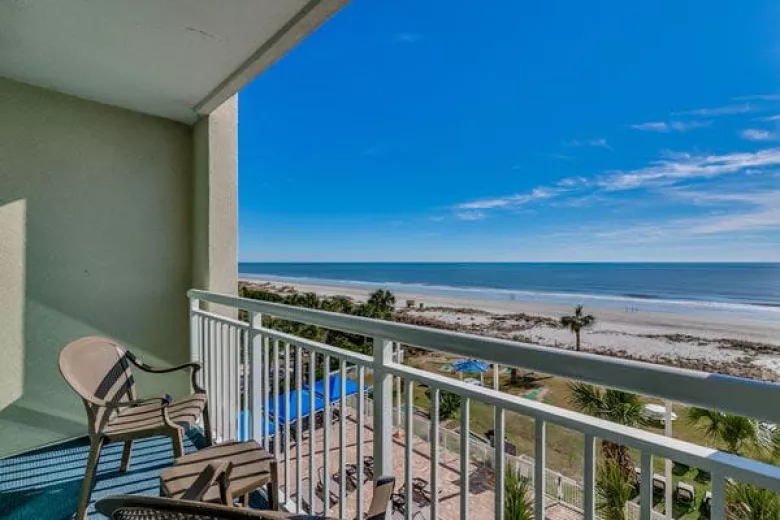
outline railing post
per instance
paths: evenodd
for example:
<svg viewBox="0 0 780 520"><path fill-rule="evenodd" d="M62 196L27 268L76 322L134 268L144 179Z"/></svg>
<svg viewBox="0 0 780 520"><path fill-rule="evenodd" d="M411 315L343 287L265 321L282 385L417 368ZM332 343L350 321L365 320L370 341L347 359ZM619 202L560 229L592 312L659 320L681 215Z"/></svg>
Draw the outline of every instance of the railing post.
<svg viewBox="0 0 780 520"><path fill-rule="evenodd" d="M262 336L257 332L262 326L262 314L250 311L249 316L249 323L250 327L249 334L251 341L250 350L251 368L249 372L251 385L251 406L249 407L252 423L252 438L256 440L261 440L261 444L267 447L266 432L263 428L263 414L262 410L265 406L262 395L264 375L262 363Z"/></svg>
<svg viewBox="0 0 780 520"><path fill-rule="evenodd" d="M373 366L374 388L373 407L374 417L373 454L375 467L374 476L375 481L379 476L393 475L392 453L393 449L393 430L392 423L393 401L392 376L384 368L393 361L393 349L391 341L381 338L374 338L373 348L374 362Z"/></svg>
<svg viewBox="0 0 780 520"><path fill-rule="evenodd" d="M396 413L395 424L397 431L400 431L402 427L401 408L402 408L401 401L401 377L395 377L396 385L395 415ZM396 348L395 357L395 362L399 364L403 363L403 355L400 343L395 343Z"/></svg>
<svg viewBox="0 0 780 520"><path fill-rule="evenodd" d="M200 356L199 355L199 338L198 315L194 312L200 309L200 300L192 298L190 300L189 316L190 322L190 361L199 361Z"/></svg>

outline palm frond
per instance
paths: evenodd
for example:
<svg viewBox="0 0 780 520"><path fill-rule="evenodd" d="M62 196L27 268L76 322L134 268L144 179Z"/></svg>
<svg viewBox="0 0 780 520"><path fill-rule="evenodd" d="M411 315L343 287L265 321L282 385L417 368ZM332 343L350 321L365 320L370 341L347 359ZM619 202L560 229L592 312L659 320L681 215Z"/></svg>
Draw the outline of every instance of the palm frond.
<svg viewBox="0 0 780 520"><path fill-rule="evenodd" d="M534 505L531 497L530 484L529 479L522 476L512 469L507 469L505 474L504 487L505 492L504 503L504 516L505 520L533 520L534 516Z"/></svg>
<svg viewBox="0 0 780 520"><path fill-rule="evenodd" d="M600 516L605 520L627 520L625 503L630 499L633 492L632 486L625 478L621 467L616 461L607 459L601 464L598 470L596 482L597 499L596 508Z"/></svg>
<svg viewBox="0 0 780 520"><path fill-rule="evenodd" d="M726 499L728 507L729 518L741 520L763 520L776 519L780 518L780 495L767 490L750 485L741 483L729 483L726 490Z"/></svg>
<svg viewBox="0 0 780 520"><path fill-rule="evenodd" d="M593 385L584 383L574 382L569 385L570 391L569 402L585 413L597 417L601 417L605 406L603 393L601 389Z"/></svg>

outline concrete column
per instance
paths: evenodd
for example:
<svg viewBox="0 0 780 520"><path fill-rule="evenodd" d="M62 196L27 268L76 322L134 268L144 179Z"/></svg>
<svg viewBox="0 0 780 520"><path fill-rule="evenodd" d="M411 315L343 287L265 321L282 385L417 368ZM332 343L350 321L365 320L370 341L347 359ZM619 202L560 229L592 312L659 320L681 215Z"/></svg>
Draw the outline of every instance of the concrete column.
<svg viewBox="0 0 780 520"><path fill-rule="evenodd" d="M237 292L238 269L237 264L237 142L238 102L236 94L195 124L193 131L194 148L193 219L194 223L193 250L193 287L222 293L233 294ZM235 314L235 310L223 309L213 306L210 310L229 315Z"/></svg>

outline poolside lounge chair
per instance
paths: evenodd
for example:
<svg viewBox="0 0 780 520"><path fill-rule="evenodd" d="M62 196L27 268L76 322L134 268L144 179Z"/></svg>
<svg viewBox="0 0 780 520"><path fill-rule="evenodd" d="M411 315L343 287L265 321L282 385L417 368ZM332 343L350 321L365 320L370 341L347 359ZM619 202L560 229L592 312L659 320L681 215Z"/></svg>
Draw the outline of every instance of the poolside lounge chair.
<svg viewBox="0 0 780 520"><path fill-rule="evenodd" d="M118 344L109 339L100 337L88 337L73 341L63 348L59 356L59 370L67 382L81 397L87 411L90 451L78 503L77 520L84 519L94 483L97 466L102 448L108 442L121 441L125 443L119 471L125 472L129 469L133 440L160 435L171 437L175 458L183 455L183 428L193 425L203 416L207 444L212 444L211 434L205 390L197 384L196 375L201 366L197 363L187 363L176 367L160 369L148 366ZM135 383L130 367L130 363L146 372L160 374L186 369L191 369L191 382L194 393L183 398L174 400L170 395L153 399L136 400Z"/></svg>
<svg viewBox="0 0 780 520"><path fill-rule="evenodd" d="M652 481L652 487L654 495L664 495L666 488L667 483L665 477L658 474L653 474Z"/></svg>
<svg viewBox="0 0 780 520"><path fill-rule="evenodd" d="M677 482L675 490L675 494L677 501L681 504L689 506L693 505L695 501L695 486L681 482Z"/></svg>
<svg viewBox="0 0 780 520"><path fill-rule="evenodd" d="M391 476L383 476L378 478L374 485L372 499L368 511L364 514L365 520L383 520L392 496L395 485L395 477ZM308 503L310 496L310 486L305 483L307 479L304 479L301 488L303 506L308 510L310 515L324 515L328 514L320 497L315 492L315 501L312 505Z"/></svg>

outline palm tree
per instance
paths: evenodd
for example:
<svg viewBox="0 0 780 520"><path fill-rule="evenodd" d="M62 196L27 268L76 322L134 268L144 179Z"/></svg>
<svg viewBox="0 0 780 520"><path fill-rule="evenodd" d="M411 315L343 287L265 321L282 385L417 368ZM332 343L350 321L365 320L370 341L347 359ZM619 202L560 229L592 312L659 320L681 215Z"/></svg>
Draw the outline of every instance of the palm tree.
<svg viewBox="0 0 780 520"><path fill-rule="evenodd" d="M439 420L445 420L454 416L461 407L461 397L460 395L444 391L439 392ZM430 388L428 388L425 393L429 399L432 399L433 394Z"/></svg>
<svg viewBox="0 0 780 520"><path fill-rule="evenodd" d="M646 421L643 411L643 403L640 397L635 394L613 389L604 389L585 383L570 383L570 389L571 393L570 402L579 408L583 412L596 417L629 426L636 427L644 425Z"/></svg>
<svg viewBox="0 0 780 520"><path fill-rule="evenodd" d="M633 493L633 487L631 483L624 478L624 474L622 469L618 462L607 458L599 467L597 474L596 485L597 500L596 503L596 509L600 517L606 520L626 520L627 517L625 504L631 497Z"/></svg>
<svg viewBox="0 0 780 520"><path fill-rule="evenodd" d="M595 323L596 319L593 315L587 314L583 314L583 305L576 305L574 314L569 316L565 316L561 318L560 322L562 326L568 328L575 335L576 341L576 350L579 351L581 342L581 330L590 327Z"/></svg>
<svg viewBox="0 0 780 520"><path fill-rule="evenodd" d="M379 289L370 295L366 305L374 309L379 316L385 316L390 314L394 309L396 300L394 294L387 290Z"/></svg>
<svg viewBox="0 0 780 520"><path fill-rule="evenodd" d="M534 516L534 512L533 502L531 498L529 479L521 476L515 471L508 468L505 473L504 488L505 492L504 501L504 516L505 520L533 520Z"/></svg>
<svg viewBox="0 0 780 520"><path fill-rule="evenodd" d="M321 308L326 311L349 314L353 312L355 306L353 301L350 297L341 295L334 295L334 296L324 299L321 304Z"/></svg>
<svg viewBox="0 0 780 520"><path fill-rule="evenodd" d="M571 393L569 401L584 413L602 419L633 427L643 426L646 422L643 412L643 403L638 395L613 389L603 389L586 383L572 383L569 385ZM624 479L631 482L635 481L634 462L627 447L605 440L602 443L602 451L605 457L614 461L622 468Z"/></svg>
<svg viewBox="0 0 780 520"><path fill-rule="evenodd" d="M744 417L711 410L693 407L688 409L687 417L689 422L697 426L704 431L705 435L715 442L721 443L725 447L725 451L735 454L743 454L760 446L758 435L758 428L756 422Z"/></svg>

